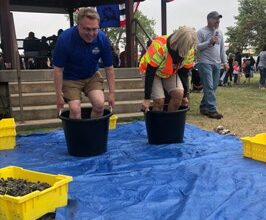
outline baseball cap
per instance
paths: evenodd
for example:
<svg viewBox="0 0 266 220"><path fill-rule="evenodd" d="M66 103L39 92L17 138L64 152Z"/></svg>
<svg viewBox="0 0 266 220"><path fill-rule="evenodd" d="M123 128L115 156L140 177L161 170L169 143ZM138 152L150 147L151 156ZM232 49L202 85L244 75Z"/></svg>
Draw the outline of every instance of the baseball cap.
<svg viewBox="0 0 266 220"><path fill-rule="evenodd" d="M213 11L211 12L207 15L207 19L214 18L222 18L222 14L221 16L217 11Z"/></svg>

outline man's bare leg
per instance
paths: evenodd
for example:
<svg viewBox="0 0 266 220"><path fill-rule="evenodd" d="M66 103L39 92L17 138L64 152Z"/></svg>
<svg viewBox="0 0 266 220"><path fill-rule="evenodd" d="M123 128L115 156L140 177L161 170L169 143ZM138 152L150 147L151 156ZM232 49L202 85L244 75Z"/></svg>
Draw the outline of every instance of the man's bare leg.
<svg viewBox="0 0 266 220"><path fill-rule="evenodd" d="M87 95L91 102L92 106L91 118L98 118L102 116L103 115L104 107L104 94L102 90L91 90Z"/></svg>
<svg viewBox="0 0 266 220"><path fill-rule="evenodd" d="M80 100L71 100L73 101L69 101L68 103L70 111L70 113L69 118L76 119L80 119L81 117L81 113Z"/></svg>

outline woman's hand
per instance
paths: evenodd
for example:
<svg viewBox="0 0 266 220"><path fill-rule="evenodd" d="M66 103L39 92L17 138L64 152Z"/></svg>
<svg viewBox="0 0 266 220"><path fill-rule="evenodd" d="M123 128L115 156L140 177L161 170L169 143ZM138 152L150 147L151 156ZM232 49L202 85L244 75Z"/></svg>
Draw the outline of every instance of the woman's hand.
<svg viewBox="0 0 266 220"><path fill-rule="evenodd" d="M141 111L145 112L149 111L149 109L151 101L148 99L144 99L143 103L142 101Z"/></svg>
<svg viewBox="0 0 266 220"><path fill-rule="evenodd" d="M189 103L189 101L187 97L183 97L181 105L182 106L188 107Z"/></svg>

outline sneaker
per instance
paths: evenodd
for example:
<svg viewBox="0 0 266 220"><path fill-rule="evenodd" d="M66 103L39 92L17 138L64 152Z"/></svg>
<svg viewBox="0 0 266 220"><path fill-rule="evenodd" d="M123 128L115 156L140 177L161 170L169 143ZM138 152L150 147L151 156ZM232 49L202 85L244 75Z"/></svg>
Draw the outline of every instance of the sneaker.
<svg viewBox="0 0 266 220"><path fill-rule="evenodd" d="M206 115L210 118L218 119L222 119L223 117L224 116L216 111L214 112L208 112L208 115Z"/></svg>

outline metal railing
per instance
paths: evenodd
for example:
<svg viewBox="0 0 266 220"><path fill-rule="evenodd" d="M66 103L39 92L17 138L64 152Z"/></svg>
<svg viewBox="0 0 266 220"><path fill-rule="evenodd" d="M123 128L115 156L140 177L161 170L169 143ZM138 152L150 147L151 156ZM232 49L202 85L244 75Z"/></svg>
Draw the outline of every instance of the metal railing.
<svg viewBox="0 0 266 220"><path fill-rule="evenodd" d="M152 39L145 29L142 25L137 18L134 18L132 22L133 22L133 33L135 40L136 44L135 42L135 54L138 54L138 50L139 46L141 47L141 51L145 51L147 50L146 43L148 41L152 41ZM144 33L145 37L146 35L147 40L144 42L138 37L137 33L138 33L140 32ZM138 65L138 61L140 60L137 60L135 64L137 67Z"/></svg>

